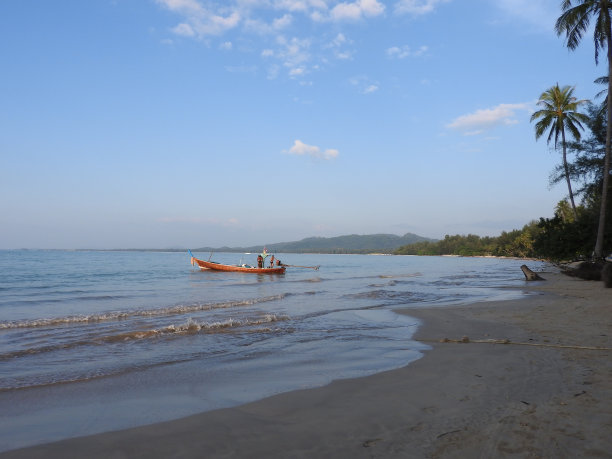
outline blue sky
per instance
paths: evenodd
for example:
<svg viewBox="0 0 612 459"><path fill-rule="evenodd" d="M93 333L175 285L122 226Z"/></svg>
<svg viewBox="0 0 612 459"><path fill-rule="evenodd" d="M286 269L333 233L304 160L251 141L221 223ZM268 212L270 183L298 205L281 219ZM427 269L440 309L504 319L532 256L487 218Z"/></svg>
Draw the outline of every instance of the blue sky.
<svg viewBox="0 0 612 459"><path fill-rule="evenodd" d="M497 235L549 215L568 191L562 184L549 188L548 176L561 157L541 140L536 143L530 117L540 93L557 83L576 85L575 96L590 100L602 89L592 81L605 73L605 65L595 66L591 35L572 53L552 29L559 12L559 0L271 0L5 0L0 3L0 127L0 248L158 248L264 244L297 240L311 236L411 232L438 239L447 234Z"/></svg>

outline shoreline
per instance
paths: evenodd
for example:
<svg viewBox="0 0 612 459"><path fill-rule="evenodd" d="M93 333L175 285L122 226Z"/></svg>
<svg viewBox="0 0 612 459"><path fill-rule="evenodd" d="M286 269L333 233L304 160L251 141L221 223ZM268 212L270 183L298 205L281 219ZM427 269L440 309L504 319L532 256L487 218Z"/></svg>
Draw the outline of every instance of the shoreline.
<svg viewBox="0 0 612 459"><path fill-rule="evenodd" d="M612 362L610 350L584 350L579 346L612 347L611 295L600 282L582 281L558 273L541 273L548 280L525 284L526 298L427 309L403 308L396 311L419 319L422 323L413 339L428 344L431 348L422 358L402 368L356 379L338 380L326 386L280 394L241 406L202 413L173 421L72 439L0 453L1 458L72 457L406 457L612 457ZM571 348L476 343L473 340L508 339L512 342L551 346L576 346ZM470 343L440 343L443 338L461 340L466 335Z"/></svg>

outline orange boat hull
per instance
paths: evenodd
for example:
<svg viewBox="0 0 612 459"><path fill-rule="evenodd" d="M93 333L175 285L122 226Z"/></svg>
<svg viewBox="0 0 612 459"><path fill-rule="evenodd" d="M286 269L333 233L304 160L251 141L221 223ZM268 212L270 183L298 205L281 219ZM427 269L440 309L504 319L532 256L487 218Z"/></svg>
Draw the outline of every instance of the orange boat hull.
<svg viewBox="0 0 612 459"><path fill-rule="evenodd" d="M259 268L249 267L229 265L213 262L204 261L193 257L192 259L192 263L194 262L198 265L201 270L211 270L231 272L245 272L259 274L284 274L286 267Z"/></svg>

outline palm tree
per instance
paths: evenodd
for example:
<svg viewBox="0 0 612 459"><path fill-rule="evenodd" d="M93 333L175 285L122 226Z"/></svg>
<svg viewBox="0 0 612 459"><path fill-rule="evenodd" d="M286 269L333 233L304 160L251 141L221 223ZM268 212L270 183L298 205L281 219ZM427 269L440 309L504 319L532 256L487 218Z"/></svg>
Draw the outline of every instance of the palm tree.
<svg viewBox="0 0 612 459"><path fill-rule="evenodd" d="M608 61L608 76L612 75L612 27L611 20L612 0L563 0L561 5L562 13L556 22L555 29L558 35L566 34L566 46L572 51L577 48L583 36L589 29L591 18L595 20L594 29L595 61L598 65L599 51L606 48ZM612 97L607 97L607 113L608 117L606 139L606 146L604 162L601 203L597 237L594 252L596 258L603 258L603 249L609 179L612 133ZM608 95L612 94L612 78L608 78Z"/></svg>
<svg viewBox="0 0 612 459"><path fill-rule="evenodd" d="M533 113L531 117L532 122L539 119L535 126L536 141L547 131L549 130L547 144L554 138L554 144L555 150L558 146L559 137L561 137L561 142L563 158L563 165L569 193L569 196L574 215L577 219L577 212L572 191L568 164L567 161L567 153L566 130L573 136L576 141L580 141L580 129L583 129L581 122L587 122L589 118L584 114L577 112L578 107L588 101L584 100L577 100L573 95L575 87L565 86L560 88L558 84L554 86L542 93L537 104L541 109Z"/></svg>

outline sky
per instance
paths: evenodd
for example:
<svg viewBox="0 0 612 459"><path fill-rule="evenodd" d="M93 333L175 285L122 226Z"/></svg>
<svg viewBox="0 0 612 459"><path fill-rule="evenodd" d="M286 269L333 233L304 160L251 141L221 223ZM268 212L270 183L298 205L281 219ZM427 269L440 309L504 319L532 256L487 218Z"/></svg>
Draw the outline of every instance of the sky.
<svg viewBox="0 0 612 459"><path fill-rule="evenodd" d="M57 0L1 0L0 15L0 248L189 248L207 246L246 246L349 234L410 233L441 239L447 234L498 235L554 213L554 206L568 194L564 184L549 186L549 175L562 156L542 139L536 142L531 116L541 93L555 84L574 86L578 99L593 99L602 88L592 82L606 73L605 60L596 67L592 37L587 35L577 50L570 52L553 28L561 9L557 0Z"/></svg>

